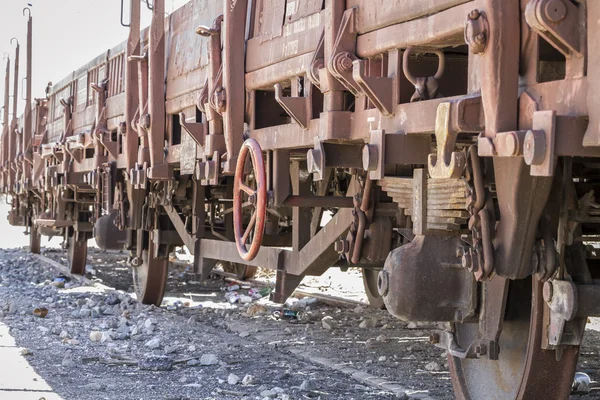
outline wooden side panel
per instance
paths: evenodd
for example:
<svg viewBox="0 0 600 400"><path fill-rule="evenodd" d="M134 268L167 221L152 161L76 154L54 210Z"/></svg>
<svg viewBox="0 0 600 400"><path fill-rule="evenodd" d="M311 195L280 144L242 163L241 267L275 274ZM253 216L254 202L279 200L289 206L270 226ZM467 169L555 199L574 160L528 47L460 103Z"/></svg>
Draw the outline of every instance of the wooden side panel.
<svg viewBox="0 0 600 400"><path fill-rule="evenodd" d="M446 9L469 2L471 0L347 0L346 3L347 8L358 7L357 24L357 29L360 34L368 32L388 26L411 20L439 12Z"/></svg>
<svg viewBox="0 0 600 400"><path fill-rule="evenodd" d="M323 8L324 0L287 0L285 13L285 17L284 24L289 24L299 20L310 15L320 12Z"/></svg>
<svg viewBox="0 0 600 400"><path fill-rule="evenodd" d="M209 39L195 34L196 28L200 25L212 26L215 19L223 13L223 1L193 0L172 14L169 21L170 37L167 41L167 85L166 94L168 114L175 114L195 104L198 92L204 84L208 72L209 56Z"/></svg>

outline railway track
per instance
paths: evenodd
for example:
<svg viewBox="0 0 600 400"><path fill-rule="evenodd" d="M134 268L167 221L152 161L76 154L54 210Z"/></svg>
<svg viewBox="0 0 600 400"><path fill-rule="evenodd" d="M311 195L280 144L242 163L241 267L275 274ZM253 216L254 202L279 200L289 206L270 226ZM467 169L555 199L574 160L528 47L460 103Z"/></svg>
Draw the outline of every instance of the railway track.
<svg viewBox="0 0 600 400"><path fill-rule="evenodd" d="M427 390L411 390L404 384L395 381L386 377L378 376L361 369L353 364L339 360L334 357L324 357L319 351L308 351L300 347L292 346L283 350L286 354L322 367L347 375L358 382L400 397L406 395L408 399L432 400L436 398L429 395ZM331 307L351 309L359 306L366 309L369 307L368 303L322 293L318 293L315 289L305 288L298 288L294 293L295 298L313 297L321 303ZM35 254L35 259L45 264L51 268L58 274L66 277L87 286L92 286L107 292L114 290L114 288L83 276L72 274L67 266L54 259L41 254ZM215 269L211 274L230 284L238 284L242 287L252 286L257 288L272 287L271 283L260 279L238 280L235 274ZM273 341L262 336L256 336L257 340L263 340L265 345L272 345ZM183 291L176 291L165 294L167 298L174 296L183 295ZM172 264L184 267L189 264L181 262L173 262ZM423 343L427 342L427 337L417 338L417 341ZM214 292L220 292L219 287L214 287ZM231 329L235 331L236 327Z"/></svg>

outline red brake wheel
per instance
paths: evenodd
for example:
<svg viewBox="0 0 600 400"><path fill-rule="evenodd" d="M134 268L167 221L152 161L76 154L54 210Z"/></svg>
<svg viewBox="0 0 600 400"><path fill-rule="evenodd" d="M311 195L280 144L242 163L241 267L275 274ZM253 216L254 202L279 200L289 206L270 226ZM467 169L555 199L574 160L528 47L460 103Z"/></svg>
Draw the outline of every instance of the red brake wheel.
<svg viewBox="0 0 600 400"><path fill-rule="evenodd" d="M263 239L267 207L266 176L261 147L255 139L247 139L241 148L236 168L234 183L233 216L235 238L238 252L241 258L246 261L252 261L258 253ZM255 189L243 182L249 154L250 156L251 171L254 177ZM243 209L251 206L253 210L249 221L244 230L244 210Z"/></svg>

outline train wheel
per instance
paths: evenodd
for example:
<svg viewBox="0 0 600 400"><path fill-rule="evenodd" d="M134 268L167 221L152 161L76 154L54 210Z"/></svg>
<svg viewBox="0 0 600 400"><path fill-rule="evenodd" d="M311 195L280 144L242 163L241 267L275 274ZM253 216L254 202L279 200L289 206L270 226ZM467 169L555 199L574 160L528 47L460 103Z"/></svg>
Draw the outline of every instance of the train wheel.
<svg viewBox="0 0 600 400"><path fill-rule="evenodd" d="M72 274L84 275L85 271L86 264L87 258L87 240L76 240L76 235L75 233L68 237L67 261L69 269Z"/></svg>
<svg viewBox="0 0 600 400"><path fill-rule="evenodd" d="M379 294L377 282L380 269L362 269L362 273L364 288L369 304L373 308L382 310L386 308L385 307L383 297Z"/></svg>
<svg viewBox="0 0 600 400"><path fill-rule="evenodd" d="M40 254L41 248L41 235L38 228L35 224L33 224L30 229L29 244L30 252L33 254Z"/></svg>
<svg viewBox="0 0 600 400"><path fill-rule="evenodd" d="M168 273L168 266L169 262L168 258L158 258L154 256L153 248L154 246L151 240L149 240L149 245L143 250L141 264L133 267L133 281L134 287L138 301L144 304L153 304L157 306L161 306L165 291Z"/></svg>
<svg viewBox="0 0 600 400"><path fill-rule="evenodd" d="M258 268L259 267L235 263L234 266L237 279L245 281L246 280L252 279L256 275Z"/></svg>
<svg viewBox="0 0 600 400"><path fill-rule="evenodd" d="M524 281L512 281L509 290L506 313L500 340L500 350L499 359L495 361L484 359L462 359L449 356L449 367L457 399L471 400L482 399L498 400L553 399L568 399L577 363L579 348L575 346L566 346L560 361L556 361L556 352L540 349L543 332L543 316L545 304L542 295L542 284L536 279ZM457 324L456 333L458 344L464 346L478 333L478 323L472 324ZM529 302L532 307L525 307Z"/></svg>
<svg viewBox="0 0 600 400"><path fill-rule="evenodd" d="M267 197L266 176L262 151L257 141L253 139L246 139L240 151L235 174L233 204L233 219L236 244L240 257L247 262L253 260L259 252L264 233L267 207ZM256 188L252 188L244 182L248 158L249 158ZM245 229L243 228L244 218L244 210L247 206L255 208Z"/></svg>

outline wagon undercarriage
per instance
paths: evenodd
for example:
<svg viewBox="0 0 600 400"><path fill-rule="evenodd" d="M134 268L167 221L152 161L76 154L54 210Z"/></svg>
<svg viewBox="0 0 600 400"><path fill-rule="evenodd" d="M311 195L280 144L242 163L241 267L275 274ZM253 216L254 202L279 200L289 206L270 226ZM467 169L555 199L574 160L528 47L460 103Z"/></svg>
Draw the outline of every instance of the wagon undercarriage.
<svg viewBox="0 0 600 400"><path fill-rule="evenodd" d="M194 272L205 278L219 261L230 264L241 277L249 277L260 267L278 271L273 301L285 302L305 275L319 275L332 267L363 267L365 288L373 304L404 320L445 322L446 330L432 334L430 342L447 350L456 396L466 399L568 398L587 316L600 316L597 253L599 214L594 192L599 184L600 126L596 111L600 105L599 4L591 1L551 0L324 0L192 1L164 19L164 0L130 2L129 39L47 89L47 98L33 99L28 78L24 117L17 119L16 95L10 122L8 89L5 94L0 186L12 199L11 224L28 227L32 252L40 252L40 235L64 235L72 273L84 272L88 239L94 237L102 249L128 249L138 300L160 306L165 289L169 255L175 246L186 246L194 256ZM28 16L27 77L31 74L32 17ZM141 31L140 15L144 6L152 9L152 25ZM17 44L13 82L18 92L19 49ZM6 88L11 84L10 59L6 71Z"/></svg>

